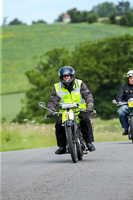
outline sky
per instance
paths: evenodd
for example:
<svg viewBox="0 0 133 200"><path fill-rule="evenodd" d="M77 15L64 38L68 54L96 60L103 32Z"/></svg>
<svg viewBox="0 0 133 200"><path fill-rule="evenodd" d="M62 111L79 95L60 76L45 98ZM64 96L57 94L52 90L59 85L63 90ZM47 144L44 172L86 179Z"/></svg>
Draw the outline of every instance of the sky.
<svg viewBox="0 0 133 200"><path fill-rule="evenodd" d="M105 2L109 2L113 3L117 5L119 1L123 1L121 0L0 0L0 24L1 26L3 22L3 18L7 17L6 18L7 20L7 24L16 18L24 23L28 24L26 25L31 25L33 20L34 21L43 20L50 24L54 22L54 20L58 18L60 14L64 13L69 10L75 8L79 11L90 11L93 7ZM128 1L132 7L133 5L133 0L125 0L125 2Z"/></svg>

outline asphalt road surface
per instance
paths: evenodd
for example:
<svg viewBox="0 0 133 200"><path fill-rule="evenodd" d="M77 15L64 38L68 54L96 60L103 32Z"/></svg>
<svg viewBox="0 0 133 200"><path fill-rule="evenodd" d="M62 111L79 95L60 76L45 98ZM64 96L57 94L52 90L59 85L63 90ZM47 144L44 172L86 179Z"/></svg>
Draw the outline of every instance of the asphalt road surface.
<svg viewBox="0 0 133 200"><path fill-rule="evenodd" d="M1 156L1 163L2 175L1 184L2 188L1 193L1 200L133 200L133 145L130 140L129 142L116 142L98 143L94 143L96 147L96 152L90 152L84 156L83 160L77 163L73 163L71 159L70 154L60 155L55 155L54 152L57 147L43 148L38 149L4 152Z"/></svg>

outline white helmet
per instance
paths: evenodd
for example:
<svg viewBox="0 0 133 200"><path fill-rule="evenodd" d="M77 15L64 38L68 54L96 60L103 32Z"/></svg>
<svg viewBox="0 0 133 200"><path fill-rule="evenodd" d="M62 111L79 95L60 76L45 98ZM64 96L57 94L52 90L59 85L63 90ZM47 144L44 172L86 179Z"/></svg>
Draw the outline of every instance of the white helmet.
<svg viewBox="0 0 133 200"><path fill-rule="evenodd" d="M133 77L133 70L131 70L127 72L127 77Z"/></svg>

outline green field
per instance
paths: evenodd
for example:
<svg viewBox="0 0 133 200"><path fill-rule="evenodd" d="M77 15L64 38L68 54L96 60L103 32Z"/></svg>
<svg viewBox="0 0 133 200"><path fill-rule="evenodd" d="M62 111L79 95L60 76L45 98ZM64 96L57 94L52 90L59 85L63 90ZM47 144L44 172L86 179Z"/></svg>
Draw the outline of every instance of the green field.
<svg viewBox="0 0 133 200"><path fill-rule="evenodd" d="M78 45L82 42L89 41L97 41L106 38L128 34L133 35L133 28L130 28L113 25L99 23L91 24L84 23L78 24L64 24L60 23L60 24L43 25L43 24L38 25L26 26L8 26L2 27L2 32L0 36L2 40L2 71L1 75L2 79L2 94L1 98L2 112L1 118L6 118L8 122L13 119L20 109L22 105L21 100L24 96L23 92L27 90L30 86L26 77L24 73L28 70L35 69L36 65L35 58L54 48L63 47L67 48L70 52ZM19 92L18 94L8 94L10 93L14 93Z"/></svg>
<svg viewBox="0 0 133 200"><path fill-rule="evenodd" d="M11 121L14 117L15 119L16 113L17 115L20 110L23 104L22 104L21 100L24 99L24 93L20 93L18 94L14 94L2 95L1 98L1 102L2 106L1 111L2 109L1 116L2 121Z"/></svg>
<svg viewBox="0 0 133 200"><path fill-rule="evenodd" d="M54 48L63 47L68 48L71 52L75 47L75 46L82 42L89 41L97 41L106 38L128 34L133 35L133 28L122 27L114 25L109 25L100 23L92 24L82 23L84 24L61 24L43 25L21 26L10 26L2 27L2 35L0 36L2 39L2 94L14 92L22 92L26 90L28 86L28 81L24 73L24 72L28 70L36 67L35 59L34 61L33 57L38 56Z"/></svg>

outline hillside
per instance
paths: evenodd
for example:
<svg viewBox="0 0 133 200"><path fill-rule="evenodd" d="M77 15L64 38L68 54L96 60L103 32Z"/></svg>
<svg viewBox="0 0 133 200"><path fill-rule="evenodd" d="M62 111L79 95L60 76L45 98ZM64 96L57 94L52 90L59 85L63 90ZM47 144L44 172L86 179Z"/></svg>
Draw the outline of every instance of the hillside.
<svg viewBox="0 0 133 200"><path fill-rule="evenodd" d="M91 24L82 23L84 24L57 24L47 25L49 24L44 25L20 26L10 26L2 27L2 35L0 36L2 39L2 94L18 92L22 92L26 90L29 85L24 72L28 70L36 67L36 63L33 57L38 56L54 48L63 47L68 48L71 52L75 47L75 46L82 42L89 41L96 41L100 40L104 38L112 37L127 34L133 35L133 28L122 27L114 25L109 25L98 23L90 25Z"/></svg>
<svg viewBox="0 0 133 200"><path fill-rule="evenodd" d="M43 54L49 50L54 48L63 47L67 48L70 52L74 50L75 46L83 42L88 41L97 41L106 38L128 34L133 35L133 28L122 27L114 25L108 25L100 23L96 23L91 25L83 23L83 24L61 24L43 25L21 26L10 26L2 27L2 35L0 35L0 38L2 38L2 94L0 100L0 104L2 108L1 117L2 121L11 121L18 113L23 105L21 101L24 97L24 91L26 91L29 86L28 81L24 73L28 70L33 69L37 66L34 58Z"/></svg>

